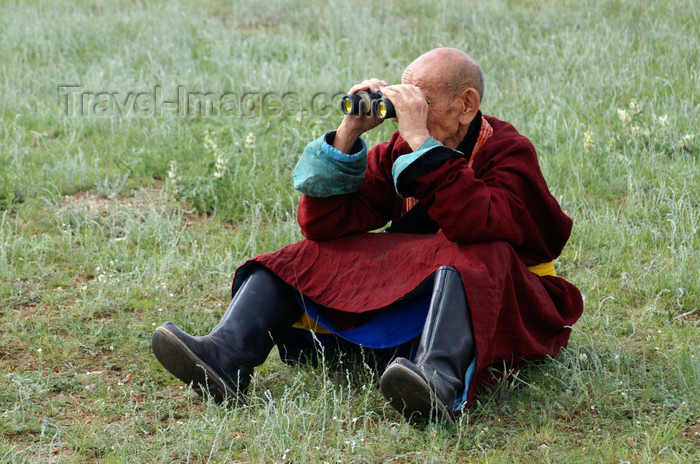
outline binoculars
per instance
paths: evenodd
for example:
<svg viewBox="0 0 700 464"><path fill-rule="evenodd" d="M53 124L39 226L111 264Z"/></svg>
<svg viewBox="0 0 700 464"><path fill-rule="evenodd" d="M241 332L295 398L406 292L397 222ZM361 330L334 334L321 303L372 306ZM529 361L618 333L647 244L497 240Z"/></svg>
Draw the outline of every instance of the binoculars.
<svg viewBox="0 0 700 464"><path fill-rule="evenodd" d="M358 93L346 95L341 99L340 106L343 113L347 115L373 115L381 119L386 119L395 117L396 113L393 105L390 100L382 95L381 91L374 92L364 91L358 91Z"/></svg>

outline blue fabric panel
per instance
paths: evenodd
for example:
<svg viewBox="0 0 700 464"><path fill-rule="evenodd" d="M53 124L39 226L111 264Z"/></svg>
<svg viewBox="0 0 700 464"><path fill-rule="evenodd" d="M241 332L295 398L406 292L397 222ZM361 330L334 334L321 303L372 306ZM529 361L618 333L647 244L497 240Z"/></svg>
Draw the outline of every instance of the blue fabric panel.
<svg viewBox="0 0 700 464"><path fill-rule="evenodd" d="M400 300L381 311L373 318L359 327L351 329L342 329L336 326L324 313L323 309L307 298L303 300L297 293L297 299L311 319L316 321L339 337L359 345L369 348L384 348L395 347L411 340L421 334L427 317L431 294L427 293L414 298Z"/></svg>

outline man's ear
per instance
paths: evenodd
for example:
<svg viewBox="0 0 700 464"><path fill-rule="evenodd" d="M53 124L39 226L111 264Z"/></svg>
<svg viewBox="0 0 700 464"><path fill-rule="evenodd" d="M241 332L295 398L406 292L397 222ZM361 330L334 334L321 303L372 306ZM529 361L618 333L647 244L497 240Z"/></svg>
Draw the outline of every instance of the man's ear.
<svg viewBox="0 0 700 464"><path fill-rule="evenodd" d="M460 94L460 99L463 105L460 119L463 124L469 124L474 118L479 110L480 102L480 98L476 89L469 87L471 88L464 89Z"/></svg>

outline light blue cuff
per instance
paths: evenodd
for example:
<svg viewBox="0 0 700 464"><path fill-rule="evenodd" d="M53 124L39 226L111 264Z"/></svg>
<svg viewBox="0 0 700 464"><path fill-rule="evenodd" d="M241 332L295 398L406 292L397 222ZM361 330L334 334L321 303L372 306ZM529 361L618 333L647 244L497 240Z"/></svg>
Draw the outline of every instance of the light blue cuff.
<svg viewBox="0 0 700 464"><path fill-rule="evenodd" d="M356 192L360 187L364 179L364 173L367 166L367 147L365 142L360 138L361 150L354 154L346 154L327 144L325 134L307 145L294 170L293 175L294 188L306 195L321 198Z"/></svg>
<svg viewBox="0 0 700 464"><path fill-rule="evenodd" d="M443 146L443 144L431 136L415 151L410 153L399 156L394 163L392 167L392 175L395 188L398 192L397 181L402 172L411 164L420 158L434 148Z"/></svg>
<svg viewBox="0 0 700 464"><path fill-rule="evenodd" d="M321 146L321 150L326 154L334 159L345 163L350 162L354 162L367 157L367 147L365 142L360 137L361 149L357 153L351 154L347 154L337 149L331 145L326 141L326 134L320 138L324 141Z"/></svg>
<svg viewBox="0 0 700 464"><path fill-rule="evenodd" d="M466 371L465 376L464 390L460 396L456 398L454 406L454 411L462 411L466 403L470 385L474 377L476 365L477 356L477 352L475 348L474 352L474 356Z"/></svg>

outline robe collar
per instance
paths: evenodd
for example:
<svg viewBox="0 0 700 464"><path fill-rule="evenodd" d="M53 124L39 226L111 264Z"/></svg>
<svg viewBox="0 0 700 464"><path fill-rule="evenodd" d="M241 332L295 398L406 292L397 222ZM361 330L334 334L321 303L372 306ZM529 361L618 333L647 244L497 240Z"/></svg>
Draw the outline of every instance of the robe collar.
<svg viewBox="0 0 700 464"><path fill-rule="evenodd" d="M468 160L471 158L473 150L476 145L482 125L482 114L479 109L476 115L470 124L465 136L456 149L462 153L464 157Z"/></svg>

